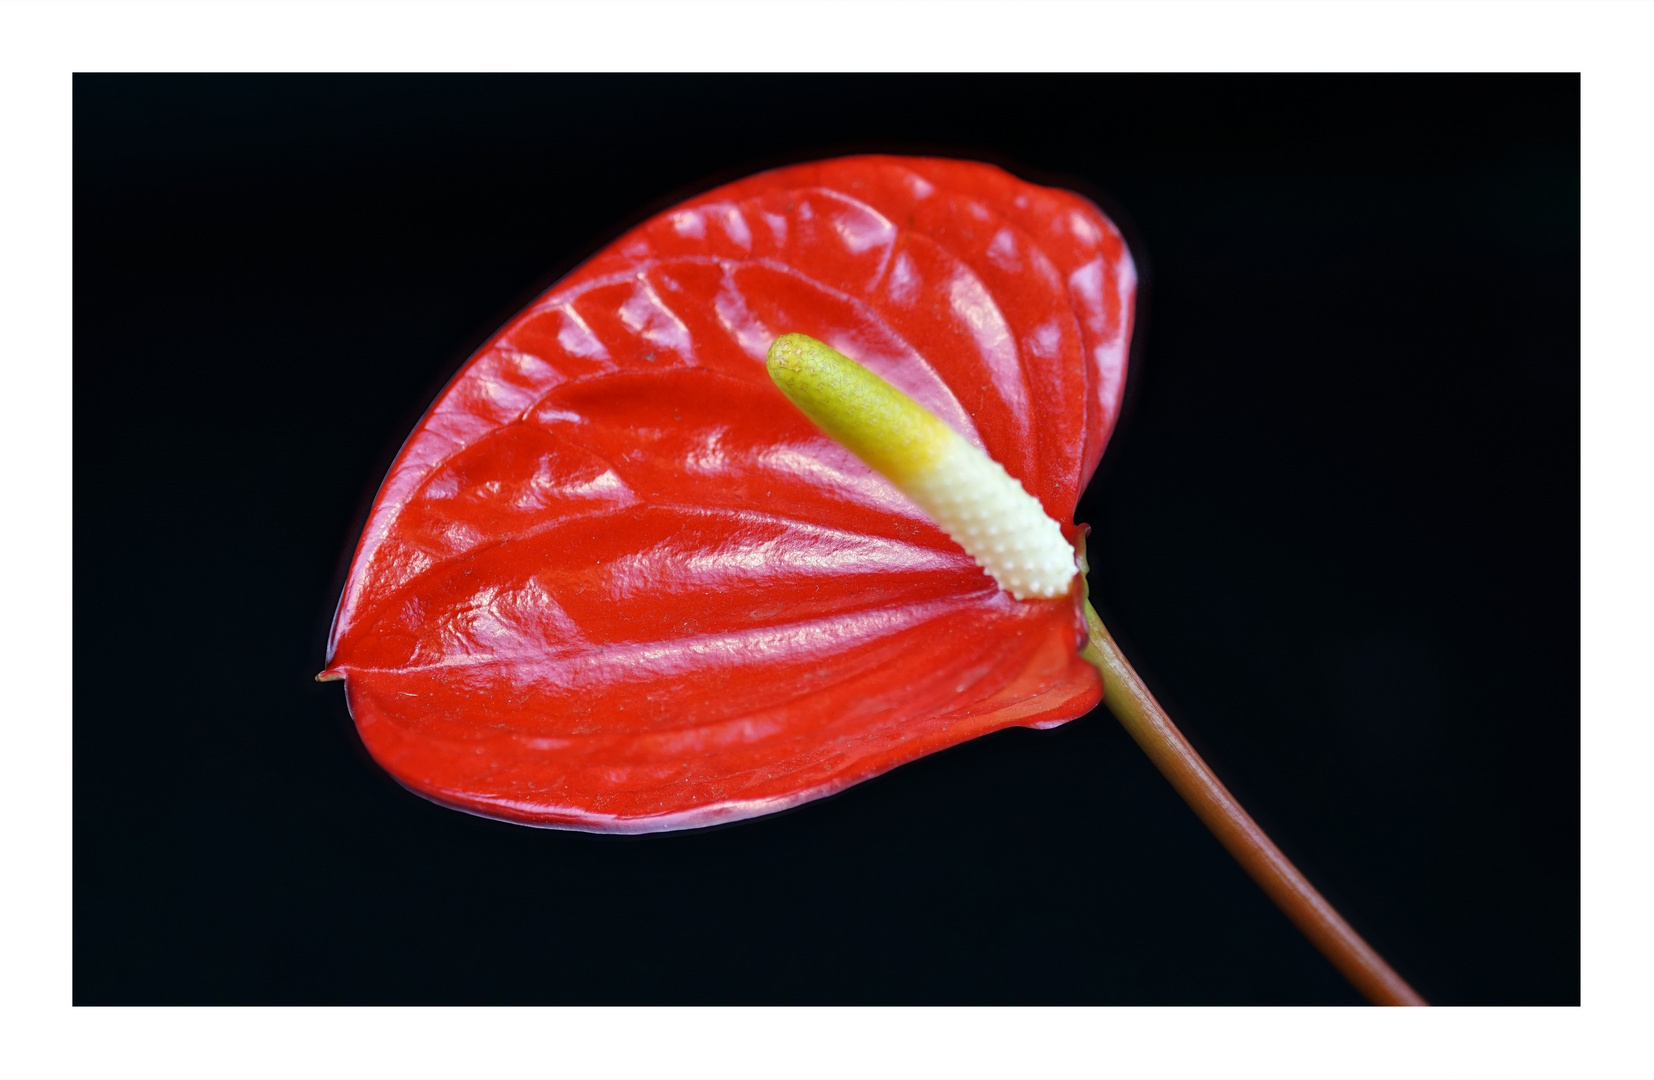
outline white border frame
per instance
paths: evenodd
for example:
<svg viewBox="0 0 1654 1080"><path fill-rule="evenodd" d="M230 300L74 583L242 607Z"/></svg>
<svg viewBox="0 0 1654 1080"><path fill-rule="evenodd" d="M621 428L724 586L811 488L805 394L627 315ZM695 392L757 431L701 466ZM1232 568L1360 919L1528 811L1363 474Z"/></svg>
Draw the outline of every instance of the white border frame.
<svg viewBox="0 0 1654 1080"><path fill-rule="evenodd" d="M593 1077L1034 1076L1441 1077L1654 1075L1654 1053L1639 1029L1654 1012L1649 986L1651 875L1646 771L1654 753L1654 711L1643 673L1654 650L1649 561L1654 545L1648 411L1654 388L1649 312L1654 291L1654 148L1647 6L1605 3L910 3L268 3L128 3L9 3L0 7L0 130L5 133L0 259L7 421L0 429L11 477L10 505L29 507L29 529L5 528L3 647L13 715L52 719L21 726L0 800L8 864L0 911L0 1074L27 1076L584 1076ZM1255 1009L74 1009L71 1003L70 619L60 582L71 580L70 430L71 72L171 70L772 70L792 64L837 70L1570 71L1583 72L1583 234L1584 1006L1576 1009L1347 1010Z"/></svg>

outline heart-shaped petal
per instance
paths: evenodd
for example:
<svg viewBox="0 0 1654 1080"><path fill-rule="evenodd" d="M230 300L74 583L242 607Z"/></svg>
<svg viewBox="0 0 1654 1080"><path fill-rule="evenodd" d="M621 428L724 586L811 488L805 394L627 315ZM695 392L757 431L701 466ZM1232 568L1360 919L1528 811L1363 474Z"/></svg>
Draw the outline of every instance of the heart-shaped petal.
<svg viewBox="0 0 1654 1080"><path fill-rule="evenodd" d="M462 810L533 824L617 832L691 827L765 813L830 793L922 755L1008 725L1051 726L1087 712L1101 696L1097 672L1077 655L1087 636L1079 588L1056 600L1015 601L898 491L808 422L770 383L763 356L776 336L796 331L829 343L901 388L1006 467L1058 522L1069 522L1119 411L1135 286L1134 266L1117 230L1090 202L974 162L862 156L797 166L746 178L679 205L622 236L511 321L458 374L405 442L370 513L335 620L326 677L344 677L351 711L371 754L408 788Z"/></svg>

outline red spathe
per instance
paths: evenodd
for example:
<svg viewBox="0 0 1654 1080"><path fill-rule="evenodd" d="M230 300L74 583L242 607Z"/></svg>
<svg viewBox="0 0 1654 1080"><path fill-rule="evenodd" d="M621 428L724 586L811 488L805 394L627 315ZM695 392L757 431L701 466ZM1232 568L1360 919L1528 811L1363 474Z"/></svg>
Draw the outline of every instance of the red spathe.
<svg viewBox="0 0 1654 1080"><path fill-rule="evenodd" d="M773 338L794 331L823 340L897 384L1008 468L1059 522L1069 523L1120 407L1136 277L1120 233L1090 202L974 162L863 156L792 167L744 179L678 205L618 239L512 320L466 365L412 432L381 487L356 554L330 639L328 676L345 678L349 706L368 750L399 781L428 798L478 814L537 825L626 833L692 827L767 813L839 790L920 756L1009 725L1052 726L1085 713L1101 699L1097 672L1077 656L1086 635L1079 587L1060 600L1017 602L892 487L813 427L770 383L763 360Z"/></svg>

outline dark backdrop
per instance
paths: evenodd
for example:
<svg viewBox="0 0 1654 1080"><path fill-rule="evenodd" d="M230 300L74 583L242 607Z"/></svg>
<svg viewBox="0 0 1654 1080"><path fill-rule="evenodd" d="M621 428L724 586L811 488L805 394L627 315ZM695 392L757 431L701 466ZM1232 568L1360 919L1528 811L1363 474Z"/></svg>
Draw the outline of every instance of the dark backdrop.
<svg viewBox="0 0 1654 1080"><path fill-rule="evenodd" d="M1424 995L1440 1002L1573 1003L1579 1001L1578 82L1577 78L76 78L74 92L75 1002L1352 1003L1356 996L1229 859L1104 711L1051 732L1009 731L945 752L795 812L711 831L627 839L531 830L442 810L390 782L359 748L338 686L311 682L361 516L402 436L469 352L529 298L646 211L719 180L783 161L870 148L974 155L1086 189L1126 228L1145 278L1127 415L1078 514L1095 526L1093 589L1106 620L1188 735L1291 857Z"/></svg>

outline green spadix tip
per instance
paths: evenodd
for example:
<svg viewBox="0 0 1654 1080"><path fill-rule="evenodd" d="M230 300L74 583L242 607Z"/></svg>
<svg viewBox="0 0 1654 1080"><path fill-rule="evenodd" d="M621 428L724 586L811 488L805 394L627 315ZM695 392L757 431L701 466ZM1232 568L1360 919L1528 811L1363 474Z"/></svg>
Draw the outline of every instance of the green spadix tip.
<svg viewBox="0 0 1654 1080"><path fill-rule="evenodd" d="M999 465L920 404L860 364L822 342L801 334L787 334L775 340L768 353L767 368L776 386L820 428L893 483L972 556L995 581L1019 599L1057 597L1068 592L1076 573L1074 554L1057 523L1049 518L1037 501Z"/></svg>
<svg viewBox="0 0 1654 1080"><path fill-rule="evenodd" d="M940 419L871 371L822 342L802 334L787 334L777 339L768 352L767 366L772 379L785 395L829 435L897 484L936 461L952 431Z"/></svg>

